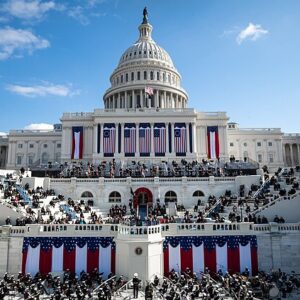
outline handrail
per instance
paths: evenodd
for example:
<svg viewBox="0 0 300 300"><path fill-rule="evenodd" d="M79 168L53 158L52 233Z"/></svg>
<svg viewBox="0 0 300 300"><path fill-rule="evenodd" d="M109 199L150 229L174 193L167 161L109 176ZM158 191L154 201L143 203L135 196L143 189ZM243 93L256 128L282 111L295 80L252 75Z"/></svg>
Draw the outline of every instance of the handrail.
<svg viewBox="0 0 300 300"><path fill-rule="evenodd" d="M113 293L114 296L117 295L121 296L121 291L122 291L126 288L127 290L127 285L128 287L130 283L131 285L133 281L133 279L132 279L128 281L121 287L116 291Z"/></svg>
<svg viewBox="0 0 300 300"><path fill-rule="evenodd" d="M253 211L253 212L255 215L259 213L265 209L269 207L274 205L274 204L283 200L289 200L293 199L298 196L300 195L300 192L296 192L295 194L288 196L288 195L277 197L279 198L274 199L268 203L258 208L257 210Z"/></svg>
<svg viewBox="0 0 300 300"><path fill-rule="evenodd" d="M214 211L221 202L221 199L218 199L214 205L207 211L203 214L204 217L208 217L210 214L210 213Z"/></svg>
<svg viewBox="0 0 300 300"><path fill-rule="evenodd" d="M93 293L97 292L97 290L98 290L103 286L118 276L114 275L113 277L109 278L103 282L93 290Z"/></svg>

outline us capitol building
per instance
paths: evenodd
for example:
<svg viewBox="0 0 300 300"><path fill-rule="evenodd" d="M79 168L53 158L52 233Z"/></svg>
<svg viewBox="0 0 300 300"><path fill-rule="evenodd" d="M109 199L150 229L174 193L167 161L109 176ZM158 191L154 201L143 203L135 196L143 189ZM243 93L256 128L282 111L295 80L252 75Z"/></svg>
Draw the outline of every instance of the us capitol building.
<svg viewBox="0 0 300 300"><path fill-rule="evenodd" d="M92 112L76 113L64 113L61 118L61 124L54 125L54 131L11 130L8 135L0 138L0 167L10 169L45 165L49 162L55 163L66 162L81 158L86 161L99 162L109 157L122 160L132 160L132 158L143 161L172 160L184 157L189 160L216 159L227 159L231 156L243 160L250 159L260 164L275 168L282 165L291 166L299 164L300 154L300 134L285 134L278 128L243 129L239 128L237 123L228 122L229 118L225 112L200 112L188 107L188 94L181 85L181 76L168 53L152 39L152 26L148 21L148 15L145 13L142 24L138 27L139 33L139 39L123 53L116 68L110 77L111 86L103 95L104 109L96 109ZM72 129L79 128L81 135L79 156L74 156ZM207 140L212 133L212 141ZM129 148L128 143L132 144Z"/></svg>

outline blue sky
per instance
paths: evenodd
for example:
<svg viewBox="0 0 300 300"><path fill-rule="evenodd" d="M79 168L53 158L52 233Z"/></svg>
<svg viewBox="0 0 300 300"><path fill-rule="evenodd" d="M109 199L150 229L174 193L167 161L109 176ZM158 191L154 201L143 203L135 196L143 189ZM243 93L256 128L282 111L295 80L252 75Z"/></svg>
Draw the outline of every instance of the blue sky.
<svg viewBox="0 0 300 300"><path fill-rule="evenodd" d="M31 124L58 123L63 112L91 111L95 108L103 108L102 95L109 86L109 77L116 66L122 54L138 37L137 27L141 23L143 6L148 6L149 20L154 27L153 37L156 42L168 51L182 76L182 84L189 95L189 107L193 107L200 111L226 111L231 121L238 122L241 127L281 127L284 132L299 132L300 94L300 0L217 0L155 0L151 1L133 0L74 0L70 1L54 0L0 0L0 132L6 132L12 129L21 129Z"/></svg>

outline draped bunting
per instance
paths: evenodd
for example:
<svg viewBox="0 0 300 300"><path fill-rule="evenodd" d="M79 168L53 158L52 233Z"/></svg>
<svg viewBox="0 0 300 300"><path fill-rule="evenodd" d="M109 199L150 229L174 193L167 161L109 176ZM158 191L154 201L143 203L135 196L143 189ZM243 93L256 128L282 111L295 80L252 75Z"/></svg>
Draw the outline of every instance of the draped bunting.
<svg viewBox="0 0 300 300"><path fill-rule="evenodd" d="M22 273L29 273L34 276L38 272L45 274L51 272L61 272L68 269L72 272L76 272L76 274L80 274L82 271L89 272L96 268L100 270L106 276L111 272L115 272L115 243L112 237L43 237L39 238L29 237L25 237L23 243Z"/></svg>
<svg viewBox="0 0 300 300"><path fill-rule="evenodd" d="M156 156L164 156L166 151L166 128L165 123L155 123L154 126L154 151Z"/></svg>
<svg viewBox="0 0 300 300"><path fill-rule="evenodd" d="M139 128L139 147L140 155L143 156L149 156L151 151L151 130L150 123L140 123Z"/></svg>
<svg viewBox="0 0 300 300"><path fill-rule="evenodd" d="M136 125L133 123L125 123L124 126L124 148L125 156L134 156L134 155L136 151Z"/></svg>
<svg viewBox="0 0 300 300"><path fill-rule="evenodd" d="M72 127L72 152L71 159L82 159L83 153L83 127L81 126L79 127Z"/></svg>
<svg viewBox="0 0 300 300"><path fill-rule="evenodd" d="M219 158L219 141L218 126L208 126L207 129L207 135L208 153L208 158L211 159L215 159Z"/></svg>
<svg viewBox="0 0 300 300"><path fill-rule="evenodd" d="M221 269L223 272L228 271L231 273L238 272L243 272L247 266L251 274L253 275L257 274L258 268L257 255L257 243L256 236L249 235L247 236L188 236L166 237L163 245L164 251L164 272L166 274L173 269L179 271L183 271L188 267L196 272L202 272L206 267L212 272L216 272Z"/></svg>

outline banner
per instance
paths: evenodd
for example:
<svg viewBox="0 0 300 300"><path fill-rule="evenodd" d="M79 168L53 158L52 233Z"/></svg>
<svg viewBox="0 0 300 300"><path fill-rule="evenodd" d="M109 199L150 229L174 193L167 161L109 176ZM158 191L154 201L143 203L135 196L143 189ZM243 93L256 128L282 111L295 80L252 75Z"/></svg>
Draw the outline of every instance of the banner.
<svg viewBox="0 0 300 300"><path fill-rule="evenodd" d="M72 152L71 159L82 159L83 153L83 127L81 126L79 127L72 127Z"/></svg>
<svg viewBox="0 0 300 300"><path fill-rule="evenodd" d="M141 156L149 156L151 151L151 130L150 123L140 123L139 126L139 151Z"/></svg>
<svg viewBox="0 0 300 300"><path fill-rule="evenodd" d="M186 124L184 123L175 123L174 128L174 150L176 154L185 154L187 151L187 135Z"/></svg>
<svg viewBox="0 0 300 300"><path fill-rule="evenodd" d="M165 123L155 123L154 126L154 149L155 155L160 156L164 156L166 151L166 128Z"/></svg>
<svg viewBox="0 0 300 300"><path fill-rule="evenodd" d="M207 128L207 135L208 153L208 158L211 159L215 159L219 158L219 144L218 127L216 126L210 126L208 127Z"/></svg>
<svg viewBox="0 0 300 300"><path fill-rule="evenodd" d="M136 124L134 123L125 123L124 126L124 150L125 156L134 156L136 151Z"/></svg>
<svg viewBox="0 0 300 300"><path fill-rule="evenodd" d="M103 150L104 156L113 156L115 152L116 140L116 131L115 124L113 123L104 123L103 132Z"/></svg>

